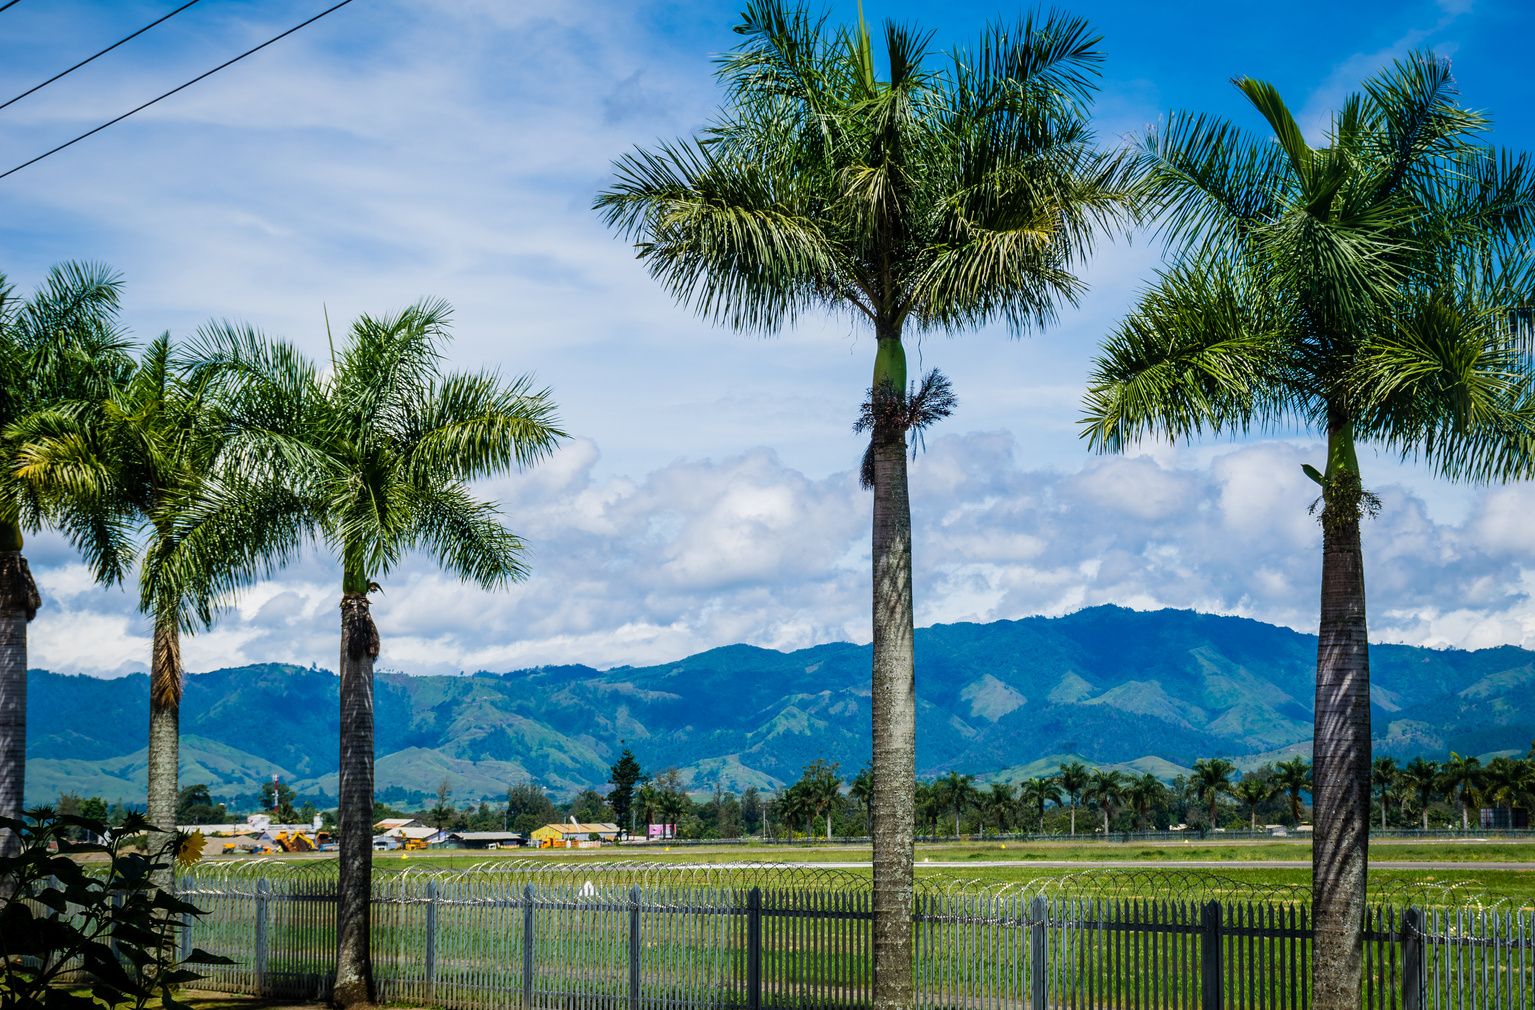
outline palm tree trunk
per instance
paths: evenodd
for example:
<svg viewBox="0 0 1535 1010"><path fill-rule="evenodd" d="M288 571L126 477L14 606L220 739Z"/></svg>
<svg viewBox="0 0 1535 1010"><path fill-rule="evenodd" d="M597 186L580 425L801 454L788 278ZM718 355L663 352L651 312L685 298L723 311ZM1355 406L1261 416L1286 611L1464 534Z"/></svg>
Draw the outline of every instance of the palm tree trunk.
<svg viewBox="0 0 1535 1010"><path fill-rule="evenodd" d="M10 530L16 545L15 550L0 550L0 765L4 770L0 777L0 816L20 820L24 806L25 782L27 687L27 625L34 617L40 601L26 561L20 552L20 532L13 522ZM20 839L8 830L0 831L0 856L12 856L19 852Z"/></svg>
<svg viewBox="0 0 1535 1010"><path fill-rule="evenodd" d="M1370 764L1369 672L1364 580L1359 527L1357 467L1348 426L1330 432L1327 501L1323 514L1324 544L1316 689L1313 770L1314 825L1313 866L1314 953L1313 984L1316 1010L1354 1010L1360 1003L1367 865Z"/></svg>
<svg viewBox="0 0 1535 1010"><path fill-rule="evenodd" d="M1070 834L1074 839L1075 831L1075 802L1073 799L1070 805Z"/></svg>
<svg viewBox="0 0 1535 1010"><path fill-rule="evenodd" d="M872 777L874 785L873 852L874 1010L907 1010L913 1005L911 916L914 896L915 706L911 531L905 432L899 425L876 424L871 445L873 480L872 560L873 573L872 746ZM904 354L897 336L879 341L873 394L877 410L882 398L904 394L905 379Z"/></svg>
<svg viewBox="0 0 1535 1010"><path fill-rule="evenodd" d="M169 848L174 844L179 763L179 709L183 686L183 673L179 644L179 631L174 616L156 615L153 635L150 686L150 712L147 766L148 784L147 820L154 827L149 836L149 852L162 855L168 865L156 872L156 886L169 887L173 877Z"/></svg>
<svg viewBox="0 0 1535 1010"><path fill-rule="evenodd" d="M337 926L338 949L333 1001L340 1008L375 1002L370 952L370 912L373 821L374 723L373 700L373 670L380 643L365 593L347 592L342 599L342 645L340 656L339 868Z"/></svg>

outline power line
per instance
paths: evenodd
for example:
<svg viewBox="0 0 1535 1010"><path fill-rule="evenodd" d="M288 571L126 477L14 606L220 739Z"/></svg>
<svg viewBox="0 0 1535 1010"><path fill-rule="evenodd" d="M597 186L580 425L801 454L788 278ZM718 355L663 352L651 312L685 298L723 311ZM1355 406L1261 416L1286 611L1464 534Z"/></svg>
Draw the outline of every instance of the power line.
<svg viewBox="0 0 1535 1010"><path fill-rule="evenodd" d="M353 0L342 0L333 6L278 35L175 88L170 90L131 110L62 144L4 172L0 172L0 180L95 134L168 97L257 52L348 4ZM11 0L12 4L20 0Z"/></svg>
<svg viewBox="0 0 1535 1010"><path fill-rule="evenodd" d="M1 110L67 75L158 25L178 13L200 1L190 0L189 1L155 21L71 67L48 79L28 90L0 104ZM0 7L2 11L20 0L10 0L5 7Z"/></svg>
<svg viewBox="0 0 1535 1010"><path fill-rule="evenodd" d="M10 8L21 0L9 0L9 1L0 6L0 12Z"/></svg>

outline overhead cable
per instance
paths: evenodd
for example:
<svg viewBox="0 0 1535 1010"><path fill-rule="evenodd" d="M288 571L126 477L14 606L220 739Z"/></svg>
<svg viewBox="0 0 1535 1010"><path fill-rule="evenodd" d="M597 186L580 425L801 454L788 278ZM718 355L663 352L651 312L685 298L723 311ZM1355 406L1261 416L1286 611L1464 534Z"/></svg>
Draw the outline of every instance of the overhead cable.
<svg viewBox="0 0 1535 1010"><path fill-rule="evenodd" d="M9 0L9 1L0 6L0 12L10 8L21 0Z"/></svg>
<svg viewBox="0 0 1535 1010"><path fill-rule="evenodd" d="M195 4L200 0L189 0L189 1L155 21L71 67L59 73L28 90L0 104L0 110L52 83L149 30L178 13ZM19 2L19 0L11 0L6 6ZM0 7L1 12L6 7Z"/></svg>
<svg viewBox="0 0 1535 1010"><path fill-rule="evenodd" d="M353 0L342 0L331 7L251 49L125 113L4 172L0 172L0 180L95 134L168 97L257 52L348 4ZM20 0L10 0L14 3Z"/></svg>

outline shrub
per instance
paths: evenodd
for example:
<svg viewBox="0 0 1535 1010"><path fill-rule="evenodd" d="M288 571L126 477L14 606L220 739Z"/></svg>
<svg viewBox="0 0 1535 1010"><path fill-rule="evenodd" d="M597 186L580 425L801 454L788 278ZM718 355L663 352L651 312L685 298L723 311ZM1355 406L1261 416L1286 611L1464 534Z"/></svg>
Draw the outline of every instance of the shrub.
<svg viewBox="0 0 1535 1010"><path fill-rule="evenodd" d="M172 856L195 845L195 840L178 836L173 852L144 854L128 849L129 841L150 827L140 814L130 814L120 828L112 828L104 821L55 813L50 807L28 811L22 821L0 818L0 827L20 837L20 852L0 859L0 1005L84 1010L129 1005L140 1010L157 995L165 1007L178 1007L172 987L204 977L186 964L228 964L232 961L195 949L186 959L177 959L177 934L185 916L201 916L201 911L155 884L156 878L171 870ZM79 857L104 854L105 863L83 862ZM82 831L102 842L73 841Z"/></svg>

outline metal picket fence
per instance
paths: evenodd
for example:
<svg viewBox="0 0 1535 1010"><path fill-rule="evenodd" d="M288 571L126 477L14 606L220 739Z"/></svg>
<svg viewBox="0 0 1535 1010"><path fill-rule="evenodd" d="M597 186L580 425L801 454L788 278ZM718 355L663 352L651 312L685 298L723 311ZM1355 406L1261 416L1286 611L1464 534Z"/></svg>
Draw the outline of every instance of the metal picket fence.
<svg viewBox="0 0 1535 1010"><path fill-rule="evenodd" d="M374 886L372 952L379 998L448 1007L532 1010L813 1010L869 1006L872 1002L871 899L868 878L844 871L744 864L684 867L645 864L565 865L505 863L467 871L378 874ZM1292 1009L1310 1006L1310 927L1304 895L1286 887L1254 887L1206 874L1098 871L1015 884L926 880L913 909L916 1003L932 1010L1036 1010L1074 1008ZM1531 909L1469 893L1428 887L1376 895L1366 925L1364 1006L1381 1010L1470 1010L1530 1007L1535 1001L1535 922ZM276 998L326 998L334 971L334 866L256 862L199 869L178 880L184 896L207 911L183 941L240 962L214 971L208 986Z"/></svg>

